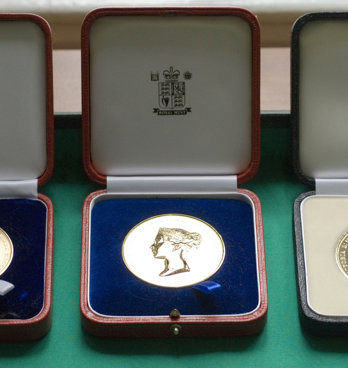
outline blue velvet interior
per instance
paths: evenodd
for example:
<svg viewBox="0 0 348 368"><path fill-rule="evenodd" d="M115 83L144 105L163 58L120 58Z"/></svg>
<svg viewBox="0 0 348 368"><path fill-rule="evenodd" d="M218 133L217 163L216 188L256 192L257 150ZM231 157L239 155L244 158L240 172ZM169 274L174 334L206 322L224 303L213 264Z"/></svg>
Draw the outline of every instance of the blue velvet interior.
<svg viewBox="0 0 348 368"><path fill-rule="evenodd" d="M90 304L94 311L104 315L135 316L168 315L173 308L177 308L183 315L197 315L240 314L250 312L256 308L259 301L255 245L253 212L250 205L240 200L224 199L216 199L149 198L145 199L123 199L105 200L96 204L92 210L91 219L90 272L90 288L89 292ZM226 252L224 263L218 272L212 276L211 280L221 284L221 287L208 296L191 287L174 289L152 286L138 279L130 273L124 264L121 251L124 238L135 225L146 218L165 213L174 213L191 215L200 218L213 226L220 234L225 242Z"/></svg>
<svg viewBox="0 0 348 368"><path fill-rule="evenodd" d="M45 204L38 200L20 199L2 199L0 202L0 226L10 237L13 243L14 249L14 254L13 259L9 267L0 278L15 285L14 289L4 296L0 296L0 319L27 319L33 317L39 313L43 307L44 295L45 247L46 249L46 218L47 212Z"/></svg>

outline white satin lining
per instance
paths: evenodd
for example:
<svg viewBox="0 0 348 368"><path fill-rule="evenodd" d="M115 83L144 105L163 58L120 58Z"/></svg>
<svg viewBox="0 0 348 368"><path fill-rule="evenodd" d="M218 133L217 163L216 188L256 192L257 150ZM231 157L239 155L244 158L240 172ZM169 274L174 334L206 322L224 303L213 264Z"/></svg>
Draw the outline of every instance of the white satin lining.
<svg viewBox="0 0 348 368"><path fill-rule="evenodd" d="M0 199L9 198L23 198L36 199L38 194L38 179L33 179L31 180L27 180L5 181L0 181Z"/></svg>
<svg viewBox="0 0 348 368"><path fill-rule="evenodd" d="M199 194L200 193L208 193L235 192L237 189L237 176L233 175L226 176L145 176L121 177L107 176L107 191L113 193L113 192L130 193L156 194L171 193L182 193L182 192Z"/></svg>

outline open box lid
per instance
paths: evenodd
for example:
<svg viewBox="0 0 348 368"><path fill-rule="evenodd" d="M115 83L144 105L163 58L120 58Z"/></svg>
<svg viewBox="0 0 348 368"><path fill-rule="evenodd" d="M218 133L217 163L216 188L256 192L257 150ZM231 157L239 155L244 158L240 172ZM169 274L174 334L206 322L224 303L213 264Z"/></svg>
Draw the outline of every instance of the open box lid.
<svg viewBox="0 0 348 368"><path fill-rule="evenodd" d="M303 181L310 184L316 184L316 193L329 193L344 194L348 189L348 126L347 122L348 110L348 13L312 13L298 19L293 28L292 51L292 117L294 125L294 143L295 167L298 174Z"/></svg>
<svg viewBox="0 0 348 368"><path fill-rule="evenodd" d="M45 20L35 15L29 14L0 14L0 72L1 76L0 93L1 128L0 143L0 193L14 187L29 186L23 191L37 191L37 184L42 184L47 181L51 174L53 169L53 106L51 34L49 26Z"/></svg>
<svg viewBox="0 0 348 368"><path fill-rule="evenodd" d="M259 30L256 18L246 10L228 8L99 9L89 14L84 21L82 31L82 73L84 156L85 169L91 178L100 183L106 183L106 177L163 176L238 176L238 182L244 182L253 176L258 168L259 158Z"/></svg>

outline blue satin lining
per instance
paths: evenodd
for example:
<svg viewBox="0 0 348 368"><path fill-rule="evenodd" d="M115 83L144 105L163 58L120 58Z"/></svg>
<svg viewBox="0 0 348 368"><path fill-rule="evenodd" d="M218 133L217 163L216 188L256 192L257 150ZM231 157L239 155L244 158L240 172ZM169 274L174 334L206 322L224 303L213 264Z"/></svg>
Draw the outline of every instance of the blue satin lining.
<svg viewBox="0 0 348 368"><path fill-rule="evenodd" d="M0 199L0 226L10 237L13 243L14 249L14 254L13 259L8 269L0 277L0 279L7 281L15 285L14 289L4 296L0 296L0 319L28 319L37 315L43 307L44 297L44 283L45 261L46 239L46 224L47 210L45 204L38 200L18 199Z"/></svg>
<svg viewBox="0 0 348 368"><path fill-rule="evenodd" d="M97 203L91 211L90 274L89 301L92 308L98 313L111 316L137 316L168 315L172 309L176 308L184 315L198 315L241 314L251 312L257 307L259 300L253 213L252 207L248 203L233 199L193 199L171 198L149 198L145 199L121 199L105 200ZM197 217L211 224L222 236L226 249L225 259L219 271L209 280L222 286L207 294L190 287L174 289L158 287L145 283L131 274L124 264L121 251L124 238L134 226L145 219L156 215L169 213L178 213Z"/></svg>

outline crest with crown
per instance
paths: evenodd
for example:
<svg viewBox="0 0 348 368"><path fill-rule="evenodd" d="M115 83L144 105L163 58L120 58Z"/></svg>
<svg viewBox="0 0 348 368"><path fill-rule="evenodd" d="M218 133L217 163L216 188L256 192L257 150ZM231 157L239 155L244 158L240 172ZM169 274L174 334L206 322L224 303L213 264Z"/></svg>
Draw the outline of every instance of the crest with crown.
<svg viewBox="0 0 348 368"><path fill-rule="evenodd" d="M164 79L167 81L175 81L179 79L180 71L178 70L174 70L174 69L172 66L168 69L170 70L164 70L163 73Z"/></svg>
<svg viewBox="0 0 348 368"><path fill-rule="evenodd" d="M158 82L158 107L153 108L153 112L159 115L185 115L191 112L191 107L185 107L186 103L186 85L184 80L179 80L181 73L178 69L175 69L171 66L162 71L163 79L161 80L159 72L151 72L150 76L151 80ZM192 72L187 71L181 74L186 81L192 78Z"/></svg>

